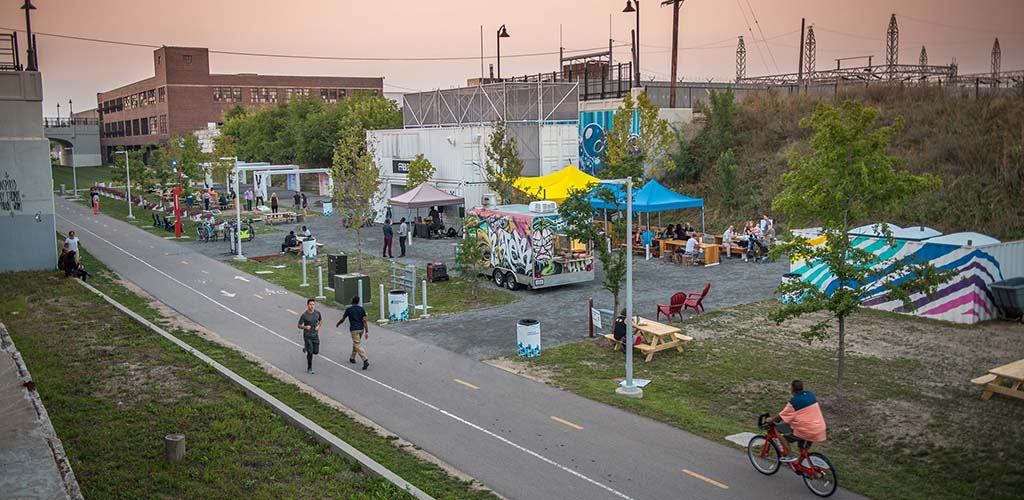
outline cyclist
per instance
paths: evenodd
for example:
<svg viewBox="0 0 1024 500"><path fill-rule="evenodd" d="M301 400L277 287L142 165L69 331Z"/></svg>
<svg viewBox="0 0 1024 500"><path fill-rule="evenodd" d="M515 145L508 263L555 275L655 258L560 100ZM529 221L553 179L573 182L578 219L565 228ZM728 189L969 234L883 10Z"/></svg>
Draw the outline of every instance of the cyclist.
<svg viewBox="0 0 1024 500"><path fill-rule="evenodd" d="M783 434L788 442L795 442L802 449L809 449L813 442L822 442L826 440L826 424L819 405L814 394L810 391L805 390L801 380L793 380L791 384L791 391L792 397L784 408L774 419L775 423L784 422L777 425L776 429ZM779 460L786 463L795 462L800 454L790 454L787 448L785 456Z"/></svg>

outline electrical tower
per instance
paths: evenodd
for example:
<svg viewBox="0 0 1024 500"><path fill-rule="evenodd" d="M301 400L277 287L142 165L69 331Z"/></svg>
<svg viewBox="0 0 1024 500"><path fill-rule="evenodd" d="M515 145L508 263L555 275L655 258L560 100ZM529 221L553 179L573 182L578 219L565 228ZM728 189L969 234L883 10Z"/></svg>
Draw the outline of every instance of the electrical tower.
<svg viewBox="0 0 1024 500"><path fill-rule="evenodd" d="M993 78L997 78L999 73L1001 72L1001 50L998 38L995 38L994 44L992 49L991 58L991 72Z"/></svg>
<svg viewBox="0 0 1024 500"><path fill-rule="evenodd" d="M892 13L887 31L886 52L886 62L889 79L894 79L896 67L898 63L898 53L899 31L895 14Z"/></svg>
<svg viewBox="0 0 1024 500"><path fill-rule="evenodd" d="M743 35L739 36L736 52L736 81L738 82L745 77L746 65L746 50Z"/></svg>
<svg viewBox="0 0 1024 500"><path fill-rule="evenodd" d="M919 65L923 66L927 66L928 64L928 57L927 52L925 46L922 46L919 58Z"/></svg>
<svg viewBox="0 0 1024 500"><path fill-rule="evenodd" d="M804 53L804 72L810 79L815 69L816 57L816 42L812 24L808 29L805 42Z"/></svg>

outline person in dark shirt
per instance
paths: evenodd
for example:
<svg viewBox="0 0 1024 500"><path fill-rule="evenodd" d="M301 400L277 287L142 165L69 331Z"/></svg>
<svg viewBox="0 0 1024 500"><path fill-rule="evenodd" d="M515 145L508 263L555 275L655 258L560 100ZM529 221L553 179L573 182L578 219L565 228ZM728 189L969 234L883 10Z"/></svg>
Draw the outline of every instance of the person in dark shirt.
<svg viewBox="0 0 1024 500"><path fill-rule="evenodd" d="M366 370L369 365L368 358L365 350L360 341L361 339L368 340L368 327L367 314L365 310L360 304L360 298L357 296L352 299L351 305L345 311L342 317L335 326L338 327L347 319L349 320L350 331L352 342L352 350L349 361L351 363L356 363L355 358L358 353L363 361L362 369Z"/></svg>
<svg viewBox="0 0 1024 500"><path fill-rule="evenodd" d="M382 253L382 257L389 258L393 258L392 249L393 233L394 231L390 219L386 219L382 228L384 237L384 241Z"/></svg>
<svg viewBox="0 0 1024 500"><path fill-rule="evenodd" d="M315 310L316 300L311 298L307 300L307 305L306 309L300 317L298 321L297 327L303 331L303 336L304 346L302 351L306 354L307 366L307 374L313 374L312 363L313 356L319 354L319 337L318 333L322 323L322 317L319 311Z"/></svg>
<svg viewBox="0 0 1024 500"><path fill-rule="evenodd" d="M289 235L287 235L284 242L281 246L281 252L282 254L286 252L288 248L297 247L299 243L294 231L290 231Z"/></svg>

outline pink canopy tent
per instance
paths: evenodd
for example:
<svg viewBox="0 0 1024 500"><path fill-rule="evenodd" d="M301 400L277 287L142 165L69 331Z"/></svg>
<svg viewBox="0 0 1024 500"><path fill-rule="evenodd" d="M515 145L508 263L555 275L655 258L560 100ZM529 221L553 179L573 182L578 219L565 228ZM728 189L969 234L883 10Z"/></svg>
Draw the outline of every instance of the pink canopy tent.
<svg viewBox="0 0 1024 500"><path fill-rule="evenodd" d="M409 191L388 200L391 205L407 208L424 208L434 206L440 206L459 205L464 204L464 198L448 194L427 183L424 183Z"/></svg>

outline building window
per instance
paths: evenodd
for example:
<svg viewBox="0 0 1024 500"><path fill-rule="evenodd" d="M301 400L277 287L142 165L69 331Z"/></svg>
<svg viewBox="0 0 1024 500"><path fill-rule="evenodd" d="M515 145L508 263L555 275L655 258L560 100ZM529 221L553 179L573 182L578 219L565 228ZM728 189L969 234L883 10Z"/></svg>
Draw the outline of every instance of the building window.
<svg viewBox="0 0 1024 500"><path fill-rule="evenodd" d="M139 135L143 132L141 132L140 123L139 119L133 119L132 122L132 127L133 135Z"/></svg>
<svg viewBox="0 0 1024 500"><path fill-rule="evenodd" d="M258 102L259 94L259 89L254 87L249 88L250 99L249 103L256 103Z"/></svg>
<svg viewBox="0 0 1024 500"><path fill-rule="evenodd" d="M231 98L231 102L241 103L242 101L241 92L241 88L239 87L235 87L231 88L232 97Z"/></svg>
<svg viewBox="0 0 1024 500"><path fill-rule="evenodd" d="M124 137L128 137L132 136L132 131L131 124L130 120L126 120L122 122L124 128L123 135Z"/></svg>
<svg viewBox="0 0 1024 500"><path fill-rule="evenodd" d="M275 103L278 102L278 89L274 88L270 88L272 89L269 89L269 102Z"/></svg>
<svg viewBox="0 0 1024 500"><path fill-rule="evenodd" d="M167 115L160 115L159 118L159 133L161 134L165 134L168 132L167 121Z"/></svg>
<svg viewBox="0 0 1024 500"><path fill-rule="evenodd" d="M151 105L156 103L156 101L155 90L148 90L146 94L147 99L147 103Z"/></svg>
<svg viewBox="0 0 1024 500"><path fill-rule="evenodd" d="M161 86L158 90L158 102L165 102L166 98L166 88Z"/></svg>
<svg viewBox="0 0 1024 500"><path fill-rule="evenodd" d="M192 64L193 59L192 55L189 55L187 54L183 56L184 63L187 64Z"/></svg>
<svg viewBox="0 0 1024 500"><path fill-rule="evenodd" d="M150 134L158 134L158 122L156 116L148 117L148 126Z"/></svg>
<svg viewBox="0 0 1024 500"><path fill-rule="evenodd" d="M148 135L150 134L149 125L149 120L146 118L142 118L140 121L140 129L141 135Z"/></svg>
<svg viewBox="0 0 1024 500"><path fill-rule="evenodd" d="M222 102L223 98L222 93L222 88L220 87L214 87L213 90L213 101L216 102Z"/></svg>

